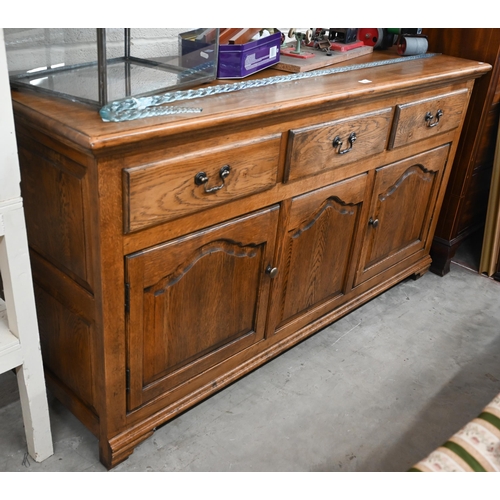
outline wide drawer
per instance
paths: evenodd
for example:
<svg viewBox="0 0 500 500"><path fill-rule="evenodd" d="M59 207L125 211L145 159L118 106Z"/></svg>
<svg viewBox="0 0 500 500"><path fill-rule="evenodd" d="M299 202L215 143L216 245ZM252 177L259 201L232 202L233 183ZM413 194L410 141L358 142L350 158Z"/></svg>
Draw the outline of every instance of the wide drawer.
<svg viewBox="0 0 500 500"><path fill-rule="evenodd" d="M459 127L468 102L468 89L461 90L421 100L401 104L396 106L393 128L389 145L390 150L416 141L423 140L443 132Z"/></svg>
<svg viewBox="0 0 500 500"><path fill-rule="evenodd" d="M124 169L123 173L124 191L124 231L130 232L177 218L271 188L276 184L281 135L277 134L252 141L233 143L228 146L201 151L164 160L157 163Z"/></svg>
<svg viewBox="0 0 500 500"><path fill-rule="evenodd" d="M327 170L342 166L381 152L385 149L389 132L389 127L392 116L392 108L386 108L376 111L290 131L289 135L288 150L285 174L285 181L290 181Z"/></svg>

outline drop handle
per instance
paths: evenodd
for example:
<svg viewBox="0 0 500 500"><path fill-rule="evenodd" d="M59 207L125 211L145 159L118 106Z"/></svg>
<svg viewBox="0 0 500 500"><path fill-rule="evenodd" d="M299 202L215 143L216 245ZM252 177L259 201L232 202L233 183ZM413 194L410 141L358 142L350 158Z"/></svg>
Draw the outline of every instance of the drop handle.
<svg viewBox="0 0 500 500"><path fill-rule="evenodd" d="M436 114L435 121L433 122L434 118L433 114L431 112L427 112L425 116L425 118L426 126L430 128L437 126L440 120L444 113L441 109L438 109L437 113Z"/></svg>
<svg viewBox="0 0 500 500"><path fill-rule="evenodd" d="M265 271L270 277L270 278L274 278L276 277L278 273L278 269L277 267L273 267L270 265L268 265Z"/></svg>
<svg viewBox="0 0 500 500"><path fill-rule="evenodd" d="M231 167L228 165L224 165L219 172L219 176L223 182L219 185L217 185L210 188L207 187L208 182L209 178L205 172L198 172L195 176L194 180L196 185L199 186L203 185L204 187L205 193L209 194L221 190L225 185L225 180L231 171Z"/></svg>
<svg viewBox="0 0 500 500"><path fill-rule="evenodd" d="M337 153L342 155L347 153L351 151L353 147L354 143L357 139L356 133L352 132L348 137L349 147L343 150L341 149L343 144L343 141L342 141L340 136L336 136L333 140L332 145L335 148Z"/></svg>
<svg viewBox="0 0 500 500"><path fill-rule="evenodd" d="M377 219L370 218L369 221L369 225L370 225L374 228L378 227L379 223L379 220Z"/></svg>

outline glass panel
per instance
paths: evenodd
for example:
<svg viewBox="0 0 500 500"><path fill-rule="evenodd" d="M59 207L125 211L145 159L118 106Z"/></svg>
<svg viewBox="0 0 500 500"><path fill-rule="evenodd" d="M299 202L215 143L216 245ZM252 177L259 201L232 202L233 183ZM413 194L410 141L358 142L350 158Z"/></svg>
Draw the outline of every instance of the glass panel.
<svg viewBox="0 0 500 500"><path fill-rule="evenodd" d="M104 46L106 59L101 70L106 79L99 78L98 51L98 30L91 28L32 28L4 29L9 71L13 86L26 87L63 96L68 98L104 105L100 100L99 81L107 81L107 102L134 96L157 94L180 88L186 88L214 80L217 72L218 30L214 28L162 28L146 29L106 28Z"/></svg>
<svg viewBox="0 0 500 500"><path fill-rule="evenodd" d="M4 36L7 53L8 68L10 74L23 73L27 72L34 73L40 71L78 64L87 64L97 61L96 29L90 28L4 28Z"/></svg>

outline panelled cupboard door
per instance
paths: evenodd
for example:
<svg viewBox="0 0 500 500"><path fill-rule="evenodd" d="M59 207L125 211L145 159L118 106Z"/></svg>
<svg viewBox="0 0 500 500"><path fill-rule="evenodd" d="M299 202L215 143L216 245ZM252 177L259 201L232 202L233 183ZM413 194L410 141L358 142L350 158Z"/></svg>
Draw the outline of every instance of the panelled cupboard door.
<svg viewBox="0 0 500 500"><path fill-rule="evenodd" d="M372 199L369 216L366 222L366 230L356 282L358 284L382 272L406 258L420 251L424 254L428 250L427 246L431 221L449 151L449 144L386 166L376 169Z"/></svg>
<svg viewBox="0 0 500 500"><path fill-rule="evenodd" d="M333 309L352 286L354 264L358 261L354 257L358 252L355 243L360 240L360 223L364 196L367 183L367 173L333 184L309 193L293 198L286 226L286 230L279 260L279 274L273 284L273 296L272 317L270 321L270 331L274 332L284 328L290 333L312 320Z"/></svg>
<svg viewBox="0 0 500 500"><path fill-rule="evenodd" d="M209 228L126 257L126 270L129 289L128 336L128 368L129 372L128 407L131 410L193 378L220 362L263 339L264 334L270 283L269 267L272 263L277 225L278 205L270 208Z"/></svg>

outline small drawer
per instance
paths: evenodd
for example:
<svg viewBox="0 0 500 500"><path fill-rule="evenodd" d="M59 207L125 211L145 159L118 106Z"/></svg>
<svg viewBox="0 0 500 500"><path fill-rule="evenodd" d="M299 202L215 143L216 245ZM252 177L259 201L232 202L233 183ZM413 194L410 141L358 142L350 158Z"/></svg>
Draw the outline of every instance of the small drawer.
<svg viewBox="0 0 500 500"><path fill-rule="evenodd" d="M423 140L438 134L458 127L463 119L469 96L467 88L458 91L396 106L394 123L390 141L389 149L396 148L416 141Z"/></svg>
<svg viewBox="0 0 500 500"><path fill-rule="evenodd" d="M127 233L177 218L271 188L276 184L281 135L277 134L253 141L234 143L227 147L210 149L168 159L152 164L123 169L124 201L124 231Z"/></svg>
<svg viewBox="0 0 500 500"><path fill-rule="evenodd" d="M387 108L378 111L320 124L290 131L285 174L285 182L316 174L326 170L333 169L381 152L385 149L392 116L392 108Z"/></svg>

